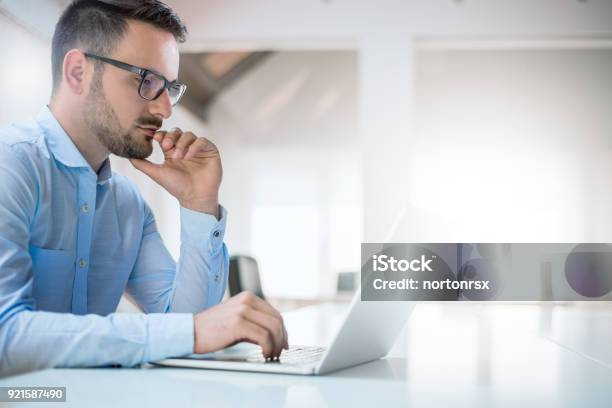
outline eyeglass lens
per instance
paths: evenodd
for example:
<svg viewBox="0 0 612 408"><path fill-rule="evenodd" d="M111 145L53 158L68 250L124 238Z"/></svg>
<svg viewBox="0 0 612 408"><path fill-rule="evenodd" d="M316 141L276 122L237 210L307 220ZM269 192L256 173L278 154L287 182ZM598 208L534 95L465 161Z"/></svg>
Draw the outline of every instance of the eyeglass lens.
<svg viewBox="0 0 612 408"><path fill-rule="evenodd" d="M139 91L142 97L148 100L156 99L163 90L165 83L164 79L153 73L149 72L144 75ZM169 87L169 94L172 105L176 104L184 92L183 88L185 87L180 84L175 84Z"/></svg>

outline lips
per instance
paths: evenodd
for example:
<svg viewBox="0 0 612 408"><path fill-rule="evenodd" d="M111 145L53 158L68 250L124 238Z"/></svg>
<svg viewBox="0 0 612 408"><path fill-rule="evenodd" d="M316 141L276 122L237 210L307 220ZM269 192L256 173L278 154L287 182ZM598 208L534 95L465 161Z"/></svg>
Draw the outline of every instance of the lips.
<svg viewBox="0 0 612 408"><path fill-rule="evenodd" d="M156 129L152 128L137 127L144 133L144 134L152 138L156 132Z"/></svg>

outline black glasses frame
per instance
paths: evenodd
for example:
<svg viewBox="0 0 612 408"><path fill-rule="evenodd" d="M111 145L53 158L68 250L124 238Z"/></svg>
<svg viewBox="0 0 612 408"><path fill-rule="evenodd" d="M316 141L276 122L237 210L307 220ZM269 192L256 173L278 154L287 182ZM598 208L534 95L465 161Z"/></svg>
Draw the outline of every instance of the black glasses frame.
<svg viewBox="0 0 612 408"><path fill-rule="evenodd" d="M186 85L175 80L171 81L167 80L164 76L159 73L152 70L139 67L121 61L85 52L84 54L86 57L96 59L114 66L121 69L131 72L140 76L140 82L138 88L138 95L143 99L151 101L156 99L166 90L170 91L171 88L179 87L179 92L177 97L172 106L175 106L184 94L186 90ZM163 80L164 85L153 98L144 97L141 91L145 78L148 73L156 76Z"/></svg>

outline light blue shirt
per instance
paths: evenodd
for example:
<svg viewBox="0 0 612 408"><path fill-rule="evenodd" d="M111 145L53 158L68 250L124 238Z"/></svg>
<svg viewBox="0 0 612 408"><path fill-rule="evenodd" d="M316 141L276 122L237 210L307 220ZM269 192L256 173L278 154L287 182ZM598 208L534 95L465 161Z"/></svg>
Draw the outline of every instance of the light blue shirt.
<svg viewBox="0 0 612 408"><path fill-rule="evenodd" d="M136 188L127 178L111 171L109 159L105 161L96 175L48 108L44 107L34 121L11 125L0 130L0 375L49 367L97 366L115 364L132 366L169 357L192 354L194 345L194 314L221 301L227 283L228 255L224 240L226 213L222 207L219 222L214 216L181 208L181 250L177 266L158 233L153 213ZM114 313L124 290L144 310L145 314Z"/></svg>

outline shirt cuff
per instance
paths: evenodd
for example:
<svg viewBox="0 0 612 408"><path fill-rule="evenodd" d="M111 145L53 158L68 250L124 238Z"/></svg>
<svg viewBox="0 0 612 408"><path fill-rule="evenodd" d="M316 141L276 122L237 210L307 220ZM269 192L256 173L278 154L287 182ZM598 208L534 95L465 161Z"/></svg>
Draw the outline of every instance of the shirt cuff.
<svg viewBox="0 0 612 408"><path fill-rule="evenodd" d="M187 243L197 248L203 248L208 250L213 253L217 253L222 247L225 232L227 216L227 211L223 206L219 205L220 219L218 220L213 215L192 210L182 207L180 208L181 220L181 243Z"/></svg>
<svg viewBox="0 0 612 408"><path fill-rule="evenodd" d="M158 361L166 358L184 356L192 354L194 349L194 315L187 313L155 313L146 315L148 320L148 335L147 341L148 349L145 356L146 362Z"/></svg>

